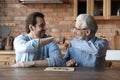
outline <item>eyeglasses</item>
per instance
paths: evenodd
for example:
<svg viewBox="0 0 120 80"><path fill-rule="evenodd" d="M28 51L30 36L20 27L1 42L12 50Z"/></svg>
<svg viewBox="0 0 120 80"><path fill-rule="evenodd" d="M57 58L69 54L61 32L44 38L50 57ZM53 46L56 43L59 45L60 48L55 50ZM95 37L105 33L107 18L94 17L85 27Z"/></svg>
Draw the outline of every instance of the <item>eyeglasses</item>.
<svg viewBox="0 0 120 80"><path fill-rule="evenodd" d="M73 28L76 30L85 30L89 28L87 28L79 29L81 28L77 29L76 27Z"/></svg>

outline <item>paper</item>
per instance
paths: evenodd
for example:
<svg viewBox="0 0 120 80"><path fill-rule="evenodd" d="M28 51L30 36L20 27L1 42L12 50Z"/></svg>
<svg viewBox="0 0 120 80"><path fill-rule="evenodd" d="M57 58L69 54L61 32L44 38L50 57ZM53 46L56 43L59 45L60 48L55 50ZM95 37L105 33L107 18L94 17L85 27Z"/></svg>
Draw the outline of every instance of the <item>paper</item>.
<svg viewBox="0 0 120 80"><path fill-rule="evenodd" d="M45 71L74 71L74 67L49 67L45 68L44 72Z"/></svg>

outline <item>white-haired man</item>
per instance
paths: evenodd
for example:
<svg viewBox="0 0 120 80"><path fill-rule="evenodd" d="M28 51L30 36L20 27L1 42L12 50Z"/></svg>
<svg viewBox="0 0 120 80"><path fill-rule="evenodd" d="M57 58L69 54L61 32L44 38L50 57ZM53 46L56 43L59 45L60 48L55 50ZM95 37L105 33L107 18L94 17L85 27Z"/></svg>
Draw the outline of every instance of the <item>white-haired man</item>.
<svg viewBox="0 0 120 80"><path fill-rule="evenodd" d="M104 39L100 39L95 36L96 32L98 28L98 27L95 20L91 15L87 14L80 14L76 19L75 25L74 29L75 37L71 42L71 47L67 48L67 52L65 56L64 55L64 60L66 64L66 66L71 66L88 67L103 67L105 63L105 58L106 52L108 48L108 41Z"/></svg>

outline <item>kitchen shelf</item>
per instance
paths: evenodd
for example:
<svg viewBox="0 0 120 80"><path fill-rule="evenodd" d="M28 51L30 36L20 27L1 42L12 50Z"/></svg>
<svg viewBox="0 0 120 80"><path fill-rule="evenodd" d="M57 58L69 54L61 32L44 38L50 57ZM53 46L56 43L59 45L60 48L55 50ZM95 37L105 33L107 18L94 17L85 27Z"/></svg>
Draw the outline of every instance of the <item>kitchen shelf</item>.
<svg viewBox="0 0 120 80"><path fill-rule="evenodd" d="M77 17L77 15L81 14L82 13L87 13L93 16L95 16L93 17L97 20L104 20L102 19L107 20L111 20L111 19L115 20L120 19L120 0L74 0L74 16ZM118 11L119 9L119 13Z"/></svg>
<svg viewBox="0 0 120 80"><path fill-rule="evenodd" d="M32 4L30 3L34 4L37 4L42 3L40 4L51 3L63 3L63 1L61 0L20 0L18 1L24 4Z"/></svg>

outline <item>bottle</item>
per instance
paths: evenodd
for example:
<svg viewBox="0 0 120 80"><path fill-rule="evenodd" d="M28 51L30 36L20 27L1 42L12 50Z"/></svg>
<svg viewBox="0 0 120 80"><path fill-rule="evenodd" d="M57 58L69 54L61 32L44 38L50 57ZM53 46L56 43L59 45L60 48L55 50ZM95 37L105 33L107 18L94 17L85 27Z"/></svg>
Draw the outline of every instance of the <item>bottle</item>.
<svg viewBox="0 0 120 80"><path fill-rule="evenodd" d="M118 9L117 12L117 16L120 16L120 9Z"/></svg>
<svg viewBox="0 0 120 80"><path fill-rule="evenodd" d="M10 35L9 37L8 35L5 47L5 50L12 50L13 46L12 43L13 45L13 39Z"/></svg>

